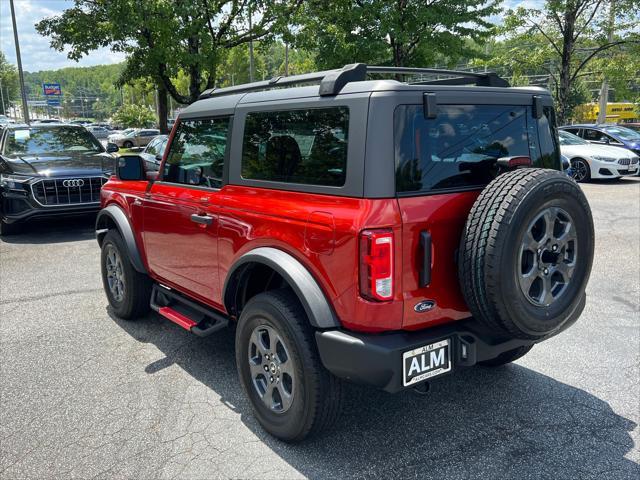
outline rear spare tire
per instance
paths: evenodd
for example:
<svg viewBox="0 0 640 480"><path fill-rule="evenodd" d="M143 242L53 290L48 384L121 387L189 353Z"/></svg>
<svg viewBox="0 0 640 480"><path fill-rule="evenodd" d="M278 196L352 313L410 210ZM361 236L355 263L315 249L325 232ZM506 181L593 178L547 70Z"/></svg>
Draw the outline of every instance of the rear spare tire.
<svg viewBox="0 0 640 480"><path fill-rule="evenodd" d="M554 170L538 169L519 169L499 176L484 189L472 207L462 236L458 264L462 293L472 314L479 322L499 335L525 339L537 339L552 334L577 317L584 306L584 294L592 265L594 245L594 230L590 207L580 187L563 173Z"/></svg>

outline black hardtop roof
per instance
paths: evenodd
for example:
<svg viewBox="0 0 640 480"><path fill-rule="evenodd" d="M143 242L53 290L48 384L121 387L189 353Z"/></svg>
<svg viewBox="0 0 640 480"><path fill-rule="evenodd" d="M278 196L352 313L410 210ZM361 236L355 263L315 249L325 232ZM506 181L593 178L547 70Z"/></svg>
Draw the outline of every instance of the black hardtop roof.
<svg viewBox="0 0 640 480"><path fill-rule="evenodd" d="M379 67L367 66L363 64L352 64L340 69L286 77L277 77L271 80L256 82L218 89L210 89L201 94L200 99L182 111L180 117L206 115L214 111L218 114L231 114L238 104L254 103L351 94L395 91L410 92L428 91L433 92L472 91L480 95L485 94L523 93L521 94L551 96L546 89L539 87L509 87L508 82L491 72L482 73L462 72L448 70L413 68ZM408 83L392 79L367 79L367 74L424 75L450 78L439 78Z"/></svg>

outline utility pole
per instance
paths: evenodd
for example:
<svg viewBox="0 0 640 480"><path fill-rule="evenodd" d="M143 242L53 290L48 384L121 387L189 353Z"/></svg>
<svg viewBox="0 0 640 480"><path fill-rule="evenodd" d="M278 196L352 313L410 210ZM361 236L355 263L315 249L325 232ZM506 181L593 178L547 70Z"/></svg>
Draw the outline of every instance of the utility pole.
<svg viewBox="0 0 640 480"><path fill-rule="evenodd" d="M25 123L30 124L28 106L24 82L24 78L21 60L16 20L14 4L13 0L10 0L10 4L15 44L17 62L18 66L20 86L21 90L21 94L23 109L23 115Z"/></svg>
<svg viewBox="0 0 640 480"><path fill-rule="evenodd" d="M598 115L596 120L598 124L605 123L606 121L606 113L607 109L609 88L606 75L602 83L600 94ZM615 0L610 0L608 35L608 42L612 43L614 35L615 21Z"/></svg>
<svg viewBox="0 0 640 480"><path fill-rule="evenodd" d="M289 76L289 46L287 42L285 42L285 76Z"/></svg>
<svg viewBox="0 0 640 480"><path fill-rule="evenodd" d="M249 2L248 11L249 17L248 21L249 25L250 40L249 43L249 76L250 82L254 82L254 54L253 49L252 16L251 3Z"/></svg>
<svg viewBox="0 0 640 480"><path fill-rule="evenodd" d="M0 77L0 100L2 107L3 114L8 116L5 104L4 97L2 82L2 80Z"/></svg>

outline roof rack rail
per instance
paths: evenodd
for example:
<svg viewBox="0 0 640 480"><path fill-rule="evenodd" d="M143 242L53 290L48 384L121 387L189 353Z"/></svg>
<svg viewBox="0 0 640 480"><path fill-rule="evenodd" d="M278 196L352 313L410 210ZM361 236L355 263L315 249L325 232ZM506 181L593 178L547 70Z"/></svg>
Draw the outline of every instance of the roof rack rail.
<svg viewBox="0 0 640 480"><path fill-rule="evenodd" d="M447 78L414 82L410 85L470 85L500 87L509 87L509 83L492 72L479 73L439 69L404 67L378 66L370 66L360 63L346 65L340 69L322 71L284 77L280 76L267 80L221 88L206 89L198 98L203 99L233 94L267 90L287 86L319 83L319 95L324 96L337 95L347 83L367 80L367 74L384 74L407 75L415 74L446 75L453 78Z"/></svg>

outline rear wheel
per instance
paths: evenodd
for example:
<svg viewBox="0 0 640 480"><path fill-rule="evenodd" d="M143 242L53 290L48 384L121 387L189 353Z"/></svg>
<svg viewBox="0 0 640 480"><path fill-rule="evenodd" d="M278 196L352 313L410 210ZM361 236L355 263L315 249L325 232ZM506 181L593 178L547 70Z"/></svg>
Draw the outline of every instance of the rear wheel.
<svg viewBox="0 0 640 480"><path fill-rule="evenodd" d="M571 160L572 171L573 173L573 177L576 182L587 182L591 179L591 175L590 168L586 160L580 158L576 158Z"/></svg>
<svg viewBox="0 0 640 480"><path fill-rule="evenodd" d="M499 176L489 184L474 203L465 227L459 253L459 275L462 292L474 318L498 335L515 338L538 339L559 331L565 324L575 320L584 307L585 288L589 277L593 258L594 240L593 221L588 203L580 187L560 171L540 169L520 169Z"/></svg>
<svg viewBox="0 0 640 480"><path fill-rule="evenodd" d="M266 431L284 441L295 442L318 433L332 425L338 417L342 398L342 383L322 366L316 347L314 334L304 310L294 293L289 290L279 290L263 293L251 298L243 310L236 331L236 361L240 381L252 405L255 416Z"/></svg>
<svg viewBox="0 0 640 480"><path fill-rule="evenodd" d="M128 253L120 234L114 230L109 230L103 240L101 254L101 265L103 284L109 303L115 314L122 319L131 320L144 315L149 311L152 282L148 276L135 270L129 259Z"/></svg>

